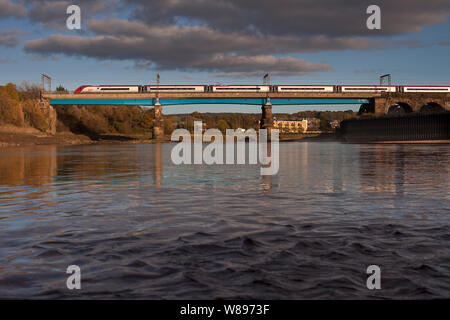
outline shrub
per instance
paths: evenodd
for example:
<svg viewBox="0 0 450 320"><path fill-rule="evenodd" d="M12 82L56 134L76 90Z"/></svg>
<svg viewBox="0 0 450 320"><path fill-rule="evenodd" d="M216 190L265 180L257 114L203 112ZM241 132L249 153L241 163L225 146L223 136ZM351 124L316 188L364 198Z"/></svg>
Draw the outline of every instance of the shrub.
<svg viewBox="0 0 450 320"><path fill-rule="evenodd" d="M164 118L164 133L167 135L171 135L175 128L175 126L171 120L167 118Z"/></svg>
<svg viewBox="0 0 450 320"><path fill-rule="evenodd" d="M39 130L45 132L48 126L48 121L46 115L42 111L37 100L27 100L22 102L22 106L24 115L24 119L26 124Z"/></svg>
<svg viewBox="0 0 450 320"><path fill-rule="evenodd" d="M3 124L11 124L17 126L23 126L24 122L24 115L20 103L20 98L18 93L14 84L9 83L5 86L0 86L0 122Z"/></svg>

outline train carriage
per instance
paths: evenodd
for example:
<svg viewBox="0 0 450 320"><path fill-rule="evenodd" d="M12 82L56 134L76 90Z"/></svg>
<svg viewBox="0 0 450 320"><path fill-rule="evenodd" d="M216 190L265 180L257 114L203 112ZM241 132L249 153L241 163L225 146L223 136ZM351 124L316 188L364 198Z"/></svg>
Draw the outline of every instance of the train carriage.
<svg viewBox="0 0 450 320"><path fill-rule="evenodd" d="M274 92L311 92L318 93L322 92L327 93L331 93L335 92L336 88L336 86L332 85L283 85L276 85L278 86L274 86Z"/></svg>
<svg viewBox="0 0 450 320"><path fill-rule="evenodd" d="M137 85L117 85L103 86L99 86L83 85L85 86L81 86L75 90L75 94L97 93L138 93L142 91L141 86Z"/></svg>
<svg viewBox="0 0 450 320"><path fill-rule="evenodd" d="M411 92L430 93L446 93L450 92L450 87L448 86L401 86L400 88L399 86L400 92L407 92L405 93Z"/></svg>
<svg viewBox="0 0 450 320"><path fill-rule="evenodd" d="M396 92L396 86L388 86L368 85L345 85L343 86L339 86L339 91L344 93L347 92L361 93L362 92L370 93L389 92Z"/></svg>
<svg viewBox="0 0 450 320"><path fill-rule="evenodd" d="M260 85L262 86L254 85L229 85L227 86L211 86L211 91L214 92L270 92L271 90L271 86L269 85Z"/></svg>
<svg viewBox="0 0 450 320"><path fill-rule="evenodd" d="M167 92L171 93L184 92L203 92L207 91L207 86L201 85L158 85L160 86L154 85L146 85L148 86L144 86L144 92Z"/></svg>

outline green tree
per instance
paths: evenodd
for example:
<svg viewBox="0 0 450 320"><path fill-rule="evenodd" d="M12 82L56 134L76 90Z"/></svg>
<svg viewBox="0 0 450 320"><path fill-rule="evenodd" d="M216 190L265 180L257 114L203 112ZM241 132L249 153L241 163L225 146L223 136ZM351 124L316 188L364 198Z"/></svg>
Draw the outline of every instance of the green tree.
<svg viewBox="0 0 450 320"><path fill-rule="evenodd" d="M61 85L60 85L56 88L56 92L59 93L68 93L68 90Z"/></svg>
<svg viewBox="0 0 450 320"><path fill-rule="evenodd" d="M175 126L171 119L168 118L164 118L164 131L166 135L171 135L175 128Z"/></svg>
<svg viewBox="0 0 450 320"><path fill-rule="evenodd" d="M26 100L21 103L22 105L24 115L24 119L26 123L30 126L39 130L43 132L47 129L48 125L48 121L46 117L37 103L33 100Z"/></svg>
<svg viewBox="0 0 450 320"><path fill-rule="evenodd" d="M20 102L20 96L16 89L16 85L9 83L5 86L0 86L0 122L4 124L11 124L17 126L23 126L24 122L24 116Z"/></svg>
<svg viewBox="0 0 450 320"><path fill-rule="evenodd" d="M230 128L229 124L223 119L222 119L217 122L217 128L224 133L226 132L226 130Z"/></svg>
<svg viewBox="0 0 450 320"><path fill-rule="evenodd" d="M41 89L39 85L37 84L33 84L26 82L22 82L18 89L21 102L22 101L35 99L36 100L40 98L40 93Z"/></svg>

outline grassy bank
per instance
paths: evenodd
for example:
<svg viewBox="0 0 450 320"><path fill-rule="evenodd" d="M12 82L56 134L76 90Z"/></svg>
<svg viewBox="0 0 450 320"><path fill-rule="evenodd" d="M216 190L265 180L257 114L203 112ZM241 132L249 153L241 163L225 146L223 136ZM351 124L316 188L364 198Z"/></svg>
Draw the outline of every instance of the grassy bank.
<svg viewBox="0 0 450 320"><path fill-rule="evenodd" d="M81 135L76 135L72 133L59 133L55 136L45 134L38 131L36 132L31 128L22 128L0 127L0 147L30 146L37 145L65 145L82 144L95 143L89 137Z"/></svg>
<svg viewBox="0 0 450 320"><path fill-rule="evenodd" d="M71 132L59 132L54 136L43 133L33 128L22 128L10 126L0 126L0 147L32 146L37 145L60 145L95 144L128 143L153 143L169 141L169 136L164 140L157 141L152 139L152 135L125 135L121 134L107 135L99 135L94 138L87 135L79 134L75 134Z"/></svg>

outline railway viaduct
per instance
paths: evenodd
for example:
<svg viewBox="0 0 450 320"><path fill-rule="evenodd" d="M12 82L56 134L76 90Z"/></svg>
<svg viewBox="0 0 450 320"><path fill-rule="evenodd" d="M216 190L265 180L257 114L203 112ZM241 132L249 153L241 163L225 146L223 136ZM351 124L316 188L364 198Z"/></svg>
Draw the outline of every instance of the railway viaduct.
<svg viewBox="0 0 450 320"><path fill-rule="evenodd" d="M372 111L377 115L382 115L391 113L400 107L405 113L418 112L427 112L435 110L450 110L450 93L392 93L390 94L382 94L382 96L373 99L373 109L368 111Z"/></svg>
<svg viewBox="0 0 450 320"><path fill-rule="evenodd" d="M361 104L360 113L372 113L376 116L380 116L393 113L433 112L450 111L450 93L301 93L297 92L267 93L245 93L237 92L217 93L207 92L203 93L153 93L131 94L127 93L115 94L65 94L43 93L41 97L40 106L49 114L49 133L56 134L56 114L54 107L61 105L129 105L154 106L155 112L153 134L156 139L164 135L163 106L197 104L226 104L257 105L262 106L260 127L267 129L273 128L273 122L272 107L279 105L327 105L331 104L342 105L348 108L349 104Z"/></svg>

